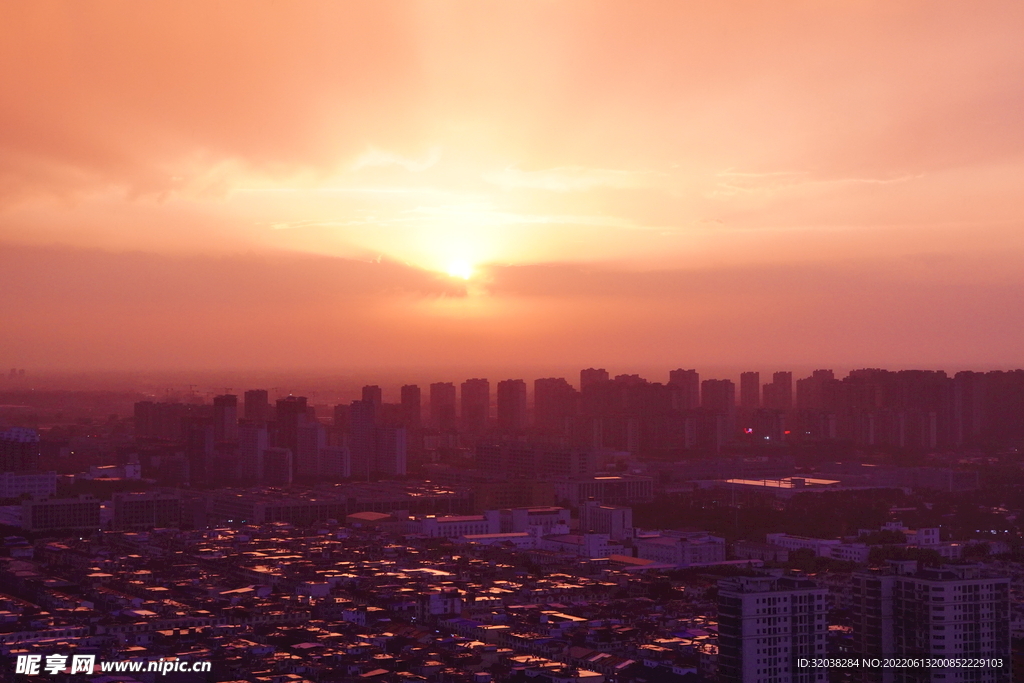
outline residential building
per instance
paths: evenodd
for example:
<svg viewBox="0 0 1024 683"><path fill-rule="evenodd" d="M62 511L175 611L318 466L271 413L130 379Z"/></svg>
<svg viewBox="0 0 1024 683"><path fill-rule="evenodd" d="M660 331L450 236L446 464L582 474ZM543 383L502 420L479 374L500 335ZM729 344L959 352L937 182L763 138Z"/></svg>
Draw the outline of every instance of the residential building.
<svg viewBox="0 0 1024 683"><path fill-rule="evenodd" d="M802 663L823 659L826 654L827 617L826 606L827 590L800 576L783 577L759 576L722 579L718 583L719 629L719 680L726 683L823 683L827 680L828 669Z"/></svg>

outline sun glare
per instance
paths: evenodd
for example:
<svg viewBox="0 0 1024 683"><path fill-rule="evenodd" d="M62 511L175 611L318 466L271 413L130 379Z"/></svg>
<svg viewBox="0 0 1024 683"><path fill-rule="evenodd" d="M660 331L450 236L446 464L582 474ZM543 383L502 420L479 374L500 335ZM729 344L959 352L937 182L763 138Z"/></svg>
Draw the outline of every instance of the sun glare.
<svg viewBox="0 0 1024 683"><path fill-rule="evenodd" d="M469 263L462 261L450 263L446 272L452 277L459 278L466 280L469 280L473 274L473 268Z"/></svg>

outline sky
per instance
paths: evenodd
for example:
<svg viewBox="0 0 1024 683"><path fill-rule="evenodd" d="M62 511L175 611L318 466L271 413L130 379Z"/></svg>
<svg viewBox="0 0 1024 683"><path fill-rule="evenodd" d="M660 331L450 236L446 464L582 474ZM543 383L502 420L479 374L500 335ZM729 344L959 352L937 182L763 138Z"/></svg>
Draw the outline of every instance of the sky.
<svg viewBox="0 0 1024 683"><path fill-rule="evenodd" d="M796 367L1012 368L1023 364L1024 330L1024 5L1018 2L763 1L721 2L560 0L391 2L263 1L42 2L0 6L0 366L40 370L367 370L400 367L692 367L704 365L784 369Z"/></svg>

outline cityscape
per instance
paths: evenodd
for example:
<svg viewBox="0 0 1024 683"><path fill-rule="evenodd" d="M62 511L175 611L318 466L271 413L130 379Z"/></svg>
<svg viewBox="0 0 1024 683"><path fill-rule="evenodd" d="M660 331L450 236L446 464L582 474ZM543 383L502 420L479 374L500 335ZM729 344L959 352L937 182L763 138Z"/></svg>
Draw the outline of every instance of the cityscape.
<svg viewBox="0 0 1024 683"><path fill-rule="evenodd" d="M4 379L0 417L11 426L0 432L3 616L0 644L5 654L42 667L48 656L91 656L120 674L151 662L200 662L210 669L138 674L134 680L456 682L516 681L536 677L555 683L640 682L1010 680L1024 641L1024 454L1024 372L850 371L844 378L825 368L795 379L790 371L741 373L738 380L703 378L696 369L671 369L663 382L587 367L576 377L488 380L362 387L356 400L330 405L268 388L205 396L192 385L175 396L32 390L31 376L14 369ZM101 400L114 412L98 419L74 413Z"/></svg>

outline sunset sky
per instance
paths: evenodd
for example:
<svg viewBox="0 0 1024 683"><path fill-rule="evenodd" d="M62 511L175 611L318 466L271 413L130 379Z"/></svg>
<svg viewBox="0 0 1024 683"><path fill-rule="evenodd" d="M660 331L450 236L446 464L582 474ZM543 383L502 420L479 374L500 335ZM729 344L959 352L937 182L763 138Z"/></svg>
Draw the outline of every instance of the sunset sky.
<svg viewBox="0 0 1024 683"><path fill-rule="evenodd" d="M775 1L722 2L557 0L168 2L10 2L0 7L0 366L42 370L361 369L381 367L604 366L616 371L655 366L1009 368L1024 363L1024 6L1021 2Z"/></svg>

